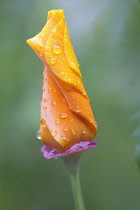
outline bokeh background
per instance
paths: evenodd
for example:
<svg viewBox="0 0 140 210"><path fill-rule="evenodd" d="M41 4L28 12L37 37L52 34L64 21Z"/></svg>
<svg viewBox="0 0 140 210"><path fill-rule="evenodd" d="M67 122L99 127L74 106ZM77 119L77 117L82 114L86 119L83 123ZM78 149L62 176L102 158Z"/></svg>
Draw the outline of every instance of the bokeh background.
<svg viewBox="0 0 140 210"><path fill-rule="evenodd" d="M69 1L59 0L36 0L32 1L26 0L14 0L10 1L0 0L0 20L1 24L0 31L1 42L0 49L0 108L1 112L0 123L0 133L1 139L0 150L0 210L73 210L74 206L71 188L68 175L61 158L48 160L43 158L40 150L42 143L36 139L35 134L39 127L39 122L43 65L36 55L26 43L26 39L30 38L37 34L42 28L46 22L47 12L52 9L64 9L71 37L80 65L84 83L90 99L96 119L99 125L96 139L99 143L98 147L84 152L81 162L81 180L85 203L87 210L140 210L140 174L139 170L140 154L140 43L140 2L136 0L73 0Z"/></svg>

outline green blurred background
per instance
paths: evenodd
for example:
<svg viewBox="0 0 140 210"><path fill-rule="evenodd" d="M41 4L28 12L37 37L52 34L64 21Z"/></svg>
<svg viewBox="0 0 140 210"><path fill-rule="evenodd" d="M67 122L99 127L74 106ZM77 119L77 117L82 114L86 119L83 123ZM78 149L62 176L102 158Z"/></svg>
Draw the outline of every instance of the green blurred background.
<svg viewBox="0 0 140 210"><path fill-rule="evenodd" d="M140 173L138 167L140 160L140 58L140 2L136 0L73 0L69 1L61 0L36 0L32 1L26 0L16 0L8 1L0 0L1 27L0 32L1 39L0 56L1 63L0 76L0 92L1 96L0 105L1 114L0 131L1 136L0 157L0 210L73 210L74 206L71 188L68 175L61 158L48 160L42 157L40 150L42 143L36 139L35 134L39 127L40 104L42 91L42 79L43 65L34 52L29 47L25 41L40 32L46 21L47 12L52 9L64 9L71 37L80 65L85 87L91 100L91 104L97 121L99 125L96 139L99 143L97 148L88 150L83 154L81 162L81 180L85 203L87 210L140 210Z"/></svg>

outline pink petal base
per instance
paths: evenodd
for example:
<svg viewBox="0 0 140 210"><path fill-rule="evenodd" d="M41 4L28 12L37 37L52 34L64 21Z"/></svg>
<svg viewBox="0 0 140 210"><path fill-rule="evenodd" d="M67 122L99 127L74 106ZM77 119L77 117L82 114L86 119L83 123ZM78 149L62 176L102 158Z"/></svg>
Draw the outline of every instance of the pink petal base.
<svg viewBox="0 0 140 210"><path fill-rule="evenodd" d="M88 150L86 149L92 148L97 146L97 141L96 143L93 139L92 141L82 142L78 143L74 145L68 150L62 153L58 153L56 150L51 148L46 145L43 145L41 149L41 153L42 152L44 157L48 159L53 158L58 158L60 156L67 156L67 155L81 151Z"/></svg>

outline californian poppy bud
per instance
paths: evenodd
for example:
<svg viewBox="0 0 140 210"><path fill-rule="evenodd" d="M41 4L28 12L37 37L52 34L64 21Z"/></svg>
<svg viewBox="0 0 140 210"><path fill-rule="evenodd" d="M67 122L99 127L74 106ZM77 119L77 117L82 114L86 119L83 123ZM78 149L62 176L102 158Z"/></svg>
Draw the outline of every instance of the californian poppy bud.
<svg viewBox="0 0 140 210"><path fill-rule="evenodd" d="M46 24L40 33L36 35L36 36L26 41L33 49L37 54L44 64L44 70L43 74L44 78L43 85L43 90L41 106L40 133L40 139L45 145L42 150L45 156L46 151L46 157L49 158L62 155L70 154L70 153L86 149L90 147L95 147L96 143L92 140L96 134L97 124L95 120L90 106L89 99L83 85L81 73L79 67L69 35L65 19L63 10L55 10L49 11L48 15L48 19Z"/></svg>

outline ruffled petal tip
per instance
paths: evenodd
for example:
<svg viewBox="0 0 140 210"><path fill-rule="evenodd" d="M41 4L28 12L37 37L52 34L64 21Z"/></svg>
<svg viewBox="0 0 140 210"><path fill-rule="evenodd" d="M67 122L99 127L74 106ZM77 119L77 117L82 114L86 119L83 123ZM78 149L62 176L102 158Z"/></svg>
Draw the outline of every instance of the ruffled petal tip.
<svg viewBox="0 0 140 210"><path fill-rule="evenodd" d="M96 147L99 144L93 140L92 141L82 142L78 143L74 145L68 150L67 151L62 153L58 153L56 150L51 148L46 145L44 145L42 146L41 151L42 152L44 157L48 159L55 158L57 159L59 156L66 156L70 154L86 150L90 148Z"/></svg>

